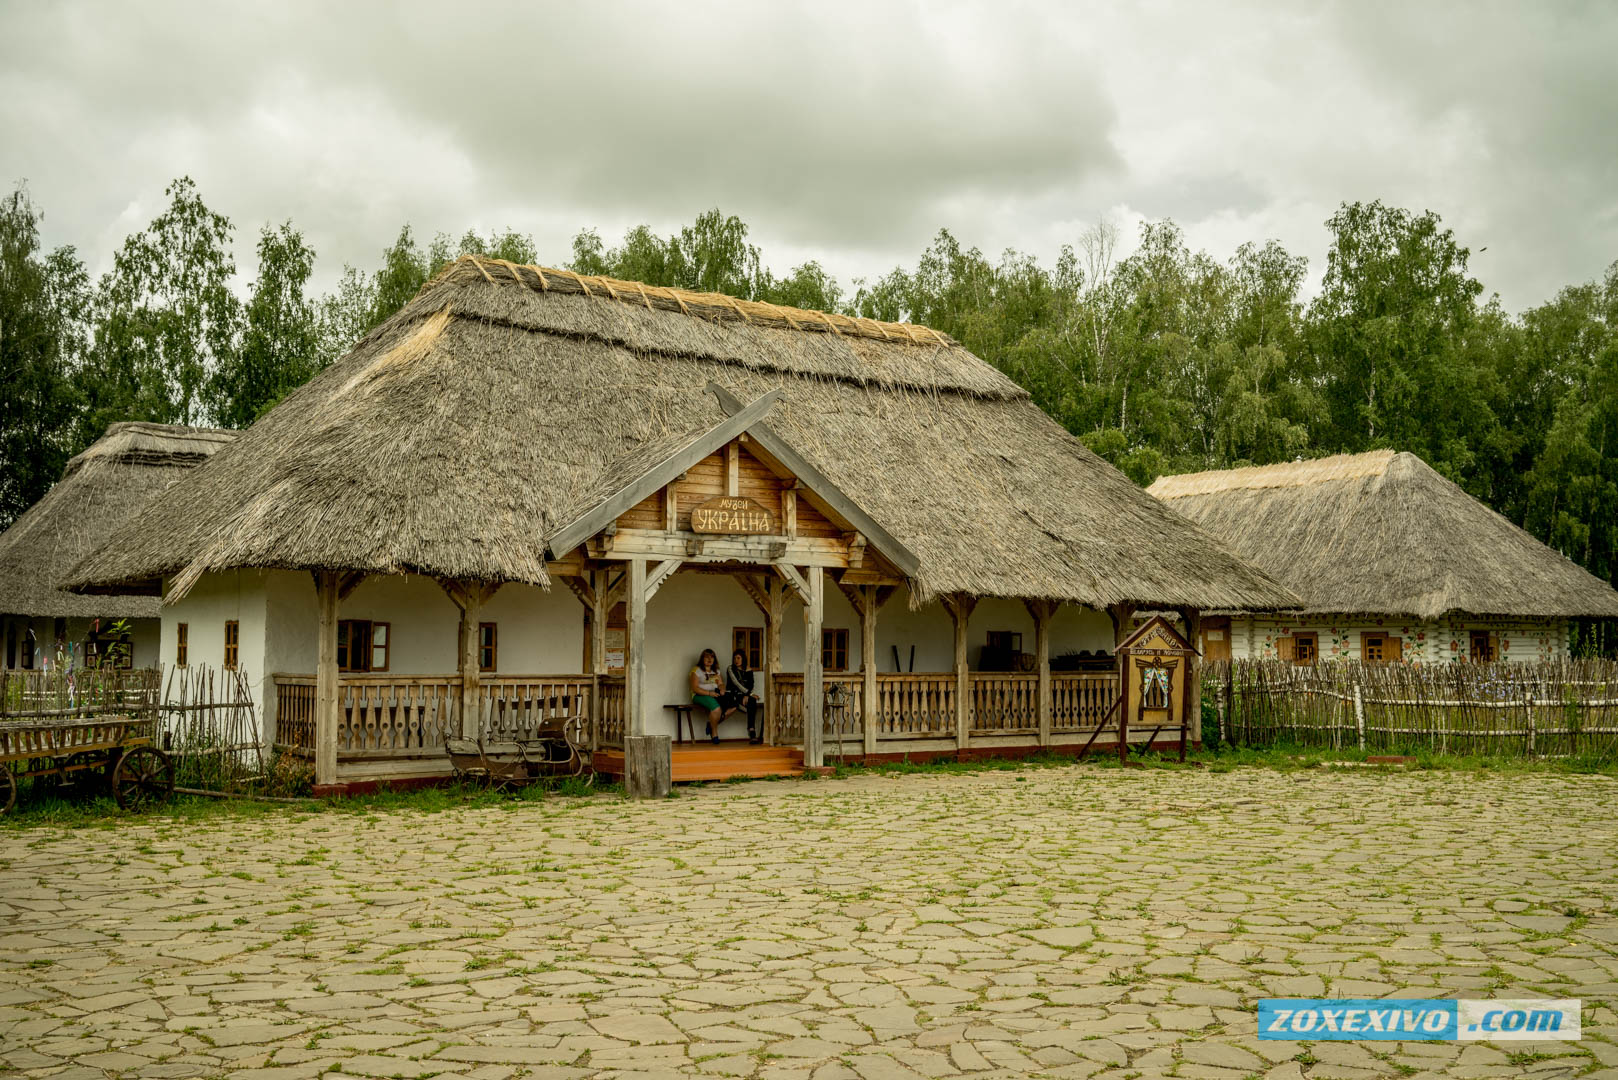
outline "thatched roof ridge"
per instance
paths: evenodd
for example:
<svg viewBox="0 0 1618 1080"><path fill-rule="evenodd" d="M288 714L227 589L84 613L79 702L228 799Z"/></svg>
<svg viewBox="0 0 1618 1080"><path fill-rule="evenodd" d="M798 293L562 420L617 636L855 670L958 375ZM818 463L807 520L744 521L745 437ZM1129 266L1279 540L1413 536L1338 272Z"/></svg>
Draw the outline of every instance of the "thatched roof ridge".
<svg viewBox="0 0 1618 1080"><path fill-rule="evenodd" d="M77 563L93 552L115 528L136 514L151 498L234 438L236 432L139 422L112 423L102 437L68 462L62 479L0 536L0 612L16 615L62 617L156 617L159 601L153 596L121 595L88 598L55 587Z"/></svg>
<svg viewBox="0 0 1618 1080"><path fill-rule="evenodd" d="M917 597L955 592L1082 602L1287 607L1296 601L1288 591L1226 552L1096 457L1042 413L1019 386L944 335L763 306L758 308L678 292L611 283L469 257L454 264L352 351L266 414L234 445L112 539L96 562L74 573L75 586L96 590L170 575L181 588L201 573L235 567L354 570L545 584L548 539L587 512L628 462L647 461L723 418L710 381L747 403L780 388L768 426L918 558Z"/></svg>
<svg viewBox="0 0 1618 1080"><path fill-rule="evenodd" d="M1308 613L1357 613L1432 618L1451 613L1531 617L1618 616L1618 592L1480 502L1412 454L1383 450L1293 463L1162 477L1148 490L1303 597Z"/></svg>

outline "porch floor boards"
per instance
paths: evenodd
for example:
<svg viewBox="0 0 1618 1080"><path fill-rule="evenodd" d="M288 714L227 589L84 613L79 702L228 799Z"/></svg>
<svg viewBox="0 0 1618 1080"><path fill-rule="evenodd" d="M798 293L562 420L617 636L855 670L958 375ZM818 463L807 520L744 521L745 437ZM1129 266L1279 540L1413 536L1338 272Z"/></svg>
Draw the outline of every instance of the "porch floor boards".
<svg viewBox="0 0 1618 1080"><path fill-rule="evenodd" d="M676 783L727 780L733 778L758 778L776 776L798 776L803 774L803 753L799 748L750 744L745 740L724 740L720 744L684 745L676 744L672 749L672 780ZM594 754L594 763L598 772L620 778L624 770L623 752L619 750L603 749Z"/></svg>

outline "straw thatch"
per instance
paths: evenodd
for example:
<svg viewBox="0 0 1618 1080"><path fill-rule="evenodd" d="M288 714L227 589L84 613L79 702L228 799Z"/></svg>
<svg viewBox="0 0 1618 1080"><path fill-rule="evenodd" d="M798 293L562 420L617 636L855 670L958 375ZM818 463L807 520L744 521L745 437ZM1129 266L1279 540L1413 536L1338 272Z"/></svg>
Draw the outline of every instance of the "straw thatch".
<svg viewBox="0 0 1618 1080"><path fill-rule="evenodd" d="M0 536L0 612L19 616L156 618L159 602L154 596L118 595L95 598L68 593L56 587L69 572L155 496L236 436L234 432L136 422L113 423L100 439L68 462L62 480Z"/></svg>
<svg viewBox="0 0 1618 1080"><path fill-rule="evenodd" d="M73 577L80 588L121 587L171 574L181 590L201 572L237 567L343 569L545 584L548 537L592 507L610 472L713 425L724 416L706 385L712 380L746 402L778 386L783 400L768 413L768 425L920 558L916 593L923 598L949 592L1059 599L1094 605L1122 602L1268 608L1292 604L1291 593L1225 552L1092 454L1045 416L1016 384L947 337L924 328L853 319L466 257L445 270L399 313L249 429L237 443L151 507Z"/></svg>
<svg viewBox="0 0 1618 1080"><path fill-rule="evenodd" d="M1308 613L1360 613L1433 618L1450 613L1534 617L1618 616L1618 592L1467 494L1414 455L1385 450L1288 464L1162 477L1148 490L1302 596Z"/></svg>

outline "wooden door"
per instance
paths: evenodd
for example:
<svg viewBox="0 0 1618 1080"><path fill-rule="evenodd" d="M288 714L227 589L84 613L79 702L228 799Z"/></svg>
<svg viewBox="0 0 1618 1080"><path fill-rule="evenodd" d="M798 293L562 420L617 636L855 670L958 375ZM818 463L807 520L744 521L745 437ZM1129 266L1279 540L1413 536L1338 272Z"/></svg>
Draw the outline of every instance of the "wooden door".
<svg viewBox="0 0 1618 1080"><path fill-rule="evenodd" d="M1231 659L1231 619L1227 616L1205 616L1202 620L1200 645L1204 661L1225 661Z"/></svg>

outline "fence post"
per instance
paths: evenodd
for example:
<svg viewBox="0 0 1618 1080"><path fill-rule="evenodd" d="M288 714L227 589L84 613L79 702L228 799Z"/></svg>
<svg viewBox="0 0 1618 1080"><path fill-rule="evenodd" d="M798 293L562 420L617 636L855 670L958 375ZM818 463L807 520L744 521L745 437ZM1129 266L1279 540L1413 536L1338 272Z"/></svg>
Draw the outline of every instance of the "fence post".
<svg viewBox="0 0 1618 1080"><path fill-rule="evenodd" d="M1354 681L1353 704L1359 750L1363 752L1365 748L1365 723L1361 683L1357 677Z"/></svg>
<svg viewBox="0 0 1618 1080"><path fill-rule="evenodd" d="M1531 687L1526 687L1524 692L1525 696L1524 700L1527 723L1527 748L1530 756L1536 756L1536 722L1534 708L1533 692Z"/></svg>

